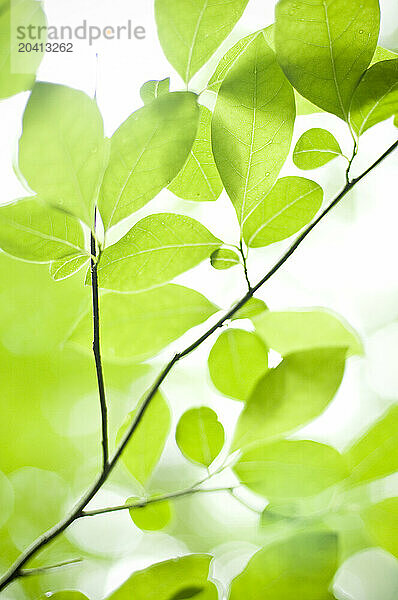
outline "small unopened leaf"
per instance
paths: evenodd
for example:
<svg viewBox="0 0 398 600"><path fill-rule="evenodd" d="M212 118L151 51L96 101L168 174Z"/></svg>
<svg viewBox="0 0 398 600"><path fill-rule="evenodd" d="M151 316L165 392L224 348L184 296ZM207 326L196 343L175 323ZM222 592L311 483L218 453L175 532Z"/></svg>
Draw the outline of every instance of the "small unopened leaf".
<svg viewBox="0 0 398 600"><path fill-rule="evenodd" d="M37 83L34 87L25 110L23 120L23 130L19 145L19 168L30 187L46 202L78 217L91 227L93 223L94 208L107 159L106 145L104 141L103 122L96 102L80 91L60 85L45 83Z"/></svg>
<svg viewBox="0 0 398 600"><path fill-rule="evenodd" d="M209 370L212 381L216 388L223 394L242 401L246 400L261 376L268 370L268 355L267 348L259 337L254 333L239 329L231 328L221 334L213 346L208 361Z"/></svg>
<svg viewBox="0 0 398 600"><path fill-rule="evenodd" d="M306 531L297 534L285 540L273 543L258 551L250 561L244 571L233 580L231 588L230 600L241 600L245 597L249 600L264 600L268 598L275 600L291 600L295 599L316 600L332 600L333 596L328 590L337 568L338 548L336 534L326 531Z"/></svg>
<svg viewBox="0 0 398 600"><path fill-rule="evenodd" d="M347 475L347 467L341 454L331 446L307 440L293 441L282 440L277 442L258 446L244 453L233 468L241 482L255 492L273 499L291 499L316 495L344 479Z"/></svg>
<svg viewBox="0 0 398 600"><path fill-rule="evenodd" d="M214 251L211 255L210 259L212 267L217 270L225 270L230 268L240 263L240 258L236 252L232 250L223 248Z"/></svg>
<svg viewBox="0 0 398 600"><path fill-rule="evenodd" d="M370 506L361 512L361 516L369 533L374 540L375 544L383 548L398 558L398 497L393 497L376 504Z"/></svg>
<svg viewBox="0 0 398 600"><path fill-rule="evenodd" d="M50 266L50 274L55 281L60 281L72 276L85 266L89 264L89 258L85 255L78 255L68 258L60 259L60 260L52 262ZM90 277L90 271L87 276Z"/></svg>
<svg viewBox="0 0 398 600"><path fill-rule="evenodd" d="M210 563L213 557L205 554L192 554L154 564L146 569L135 573L115 591L108 596L106 600L153 600L181 600L192 597L196 600L218 600L218 594L216 586L208 580ZM201 590L199 594L197 589Z"/></svg>
<svg viewBox="0 0 398 600"><path fill-rule="evenodd" d="M161 213L148 216L140 221L117 243L105 249L101 257L98 270L100 287L122 292L137 291L153 288L171 280L178 275L194 267L207 258L222 243L197 221L187 216L168 213Z"/></svg>
<svg viewBox="0 0 398 600"><path fill-rule="evenodd" d="M350 476L349 483L353 485L381 478L396 472L398 469L398 454L396 450L398 425L398 407L394 406L363 435L347 452L347 458L352 471Z"/></svg>
<svg viewBox="0 0 398 600"><path fill-rule="evenodd" d="M275 438L294 430L304 425L322 413L333 398L339 387L344 373L346 348L322 348L288 355L275 369L271 369L259 380L238 420L232 449L244 448L250 445Z"/></svg>
<svg viewBox="0 0 398 600"><path fill-rule="evenodd" d="M144 506L129 509L129 513L136 526L143 530L154 531L162 529L168 525L172 517L171 503L165 500L164 501L152 502ZM131 497L126 502L126 504L131 504L135 502L139 502L140 498Z"/></svg>
<svg viewBox="0 0 398 600"><path fill-rule="evenodd" d="M268 310L266 303L262 300L257 298L252 297L238 310L232 318L232 320L245 319L252 319L257 316Z"/></svg>
<svg viewBox="0 0 398 600"><path fill-rule="evenodd" d="M214 160L211 139L211 125L212 113L206 108L202 106L200 109L200 118L198 132L190 153L186 162L181 171L169 186L169 190L184 200L199 201L216 201L222 192L223 186Z"/></svg>
<svg viewBox="0 0 398 600"><path fill-rule="evenodd" d="M100 195L99 206L105 229L109 228L144 206L172 181L184 165L195 139L199 120L199 109L196 95L189 92L174 92L161 96L132 114L112 136L109 163L105 173Z"/></svg>
<svg viewBox="0 0 398 600"><path fill-rule="evenodd" d="M307 131L301 136L296 145L293 154L293 160L295 165L302 170L308 170L315 169L324 165L341 155L341 149L339 144L333 135L327 130L318 128L314 128Z"/></svg>
<svg viewBox="0 0 398 600"><path fill-rule="evenodd" d="M55 208L48 206L37 198L33 197L19 200L11 204L0 206L0 247L6 252L18 258L36 262L49 262L60 259L73 257L84 252L84 236L82 228L78 220Z"/></svg>
<svg viewBox="0 0 398 600"><path fill-rule="evenodd" d="M155 13L160 43L167 58L187 84L195 74L210 58L221 43L229 34L242 15L249 0L230 0L227 6L217 0L197 0L193 3L188 3L184 0L155 0Z"/></svg>
<svg viewBox="0 0 398 600"><path fill-rule="evenodd" d="M380 13L379 0L313 0L309 3L305 0L280 0L276 6L275 40L278 59L287 77L300 94L321 108L338 116L347 121L349 108L352 96L363 73L371 62L376 48L379 31Z"/></svg>
<svg viewBox="0 0 398 600"><path fill-rule="evenodd" d="M289 176L279 179L275 185L259 203L247 219L243 231L246 244L251 247L262 247L283 240L297 232L312 220L322 205L323 191L321 187L313 181L305 178Z"/></svg>
<svg viewBox="0 0 398 600"><path fill-rule="evenodd" d="M317 309L318 310L306 310L279 312L269 311L255 318L256 331L268 347L278 352L283 356L295 352L317 348L333 347L340 348L347 347L347 356L363 353L362 343L357 333L337 315L329 311Z"/></svg>
<svg viewBox="0 0 398 600"><path fill-rule="evenodd" d="M145 83L141 88L140 92L141 98L144 104L148 104L157 98L169 92L170 90L170 78L166 78L162 80L152 80Z"/></svg>
<svg viewBox="0 0 398 600"><path fill-rule="evenodd" d="M379 62L372 66L364 75L355 91L350 108L350 122L352 127L359 137L367 130L377 124L397 114L398 112L398 59Z"/></svg>
<svg viewBox="0 0 398 600"><path fill-rule="evenodd" d="M214 157L223 183L237 214L239 223L243 225L273 186L289 152L295 117L295 107L293 90L284 75L273 52L266 42L262 31L252 39L236 60L224 79L219 92L212 122L212 138Z"/></svg>
<svg viewBox="0 0 398 600"><path fill-rule="evenodd" d="M184 413L180 419L176 431L176 438L177 444L183 455L189 460L207 467L211 464L221 451L223 447L225 439L224 429L222 425L218 420L217 414L211 409L207 407L201 407L192 409Z"/></svg>
<svg viewBox="0 0 398 600"><path fill-rule="evenodd" d="M171 421L171 417L170 410L166 401L160 392L158 391L147 408L138 426L126 447L122 455L122 460L129 471L140 484L145 485L151 475L153 470L158 462L161 455L170 429ZM121 441L128 430L135 417L136 409L128 415L124 423L117 433L117 444Z"/></svg>
<svg viewBox="0 0 398 600"><path fill-rule="evenodd" d="M201 294L189 288L173 284L169 284L149 291L132 294L106 293L101 297L101 331L103 354L108 360L144 360L156 354L191 328L204 322L219 309ZM92 342L92 317L90 311L78 322L69 340L90 351Z"/></svg>

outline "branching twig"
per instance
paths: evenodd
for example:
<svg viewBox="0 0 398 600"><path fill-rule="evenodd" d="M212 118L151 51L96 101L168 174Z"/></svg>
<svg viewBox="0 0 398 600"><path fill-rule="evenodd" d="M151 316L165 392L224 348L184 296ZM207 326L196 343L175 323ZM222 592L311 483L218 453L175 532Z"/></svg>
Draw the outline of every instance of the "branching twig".
<svg viewBox="0 0 398 600"><path fill-rule="evenodd" d="M72 559L63 561L56 564L51 565L47 566L21 570L19 577L27 577L35 575L39 575L43 573L68 566L72 566L79 563L83 562L83 558Z"/></svg>
<svg viewBox="0 0 398 600"><path fill-rule="evenodd" d="M88 517L138 508L143 508L149 505L164 501L171 500L192 495L199 493L210 493L223 492L223 491L231 493L236 488L232 487L223 487L210 489L203 488L191 487L186 489L157 496L146 499L138 500L136 502L128 503L121 505L96 509L85 511L84 510L80 517Z"/></svg>
<svg viewBox="0 0 398 600"><path fill-rule="evenodd" d="M140 423L151 401L163 382L177 362L195 350L227 321L233 317L246 303L288 260L309 234L317 225L346 195L349 191L398 147L398 140L391 147L358 177L348 182L340 193L300 235L277 262L252 289L245 294L234 306L201 336L184 350L173 357L160 374L137 411L134 419L114 455L104 468L100 475L93 485L80 500L76 506L66 518L40 537L28 548L24 551L9 570L0 580L0 591L4 590L11 582L20 577L23 572L23 566L50 542L63 532L74 522L83 516L85 508L101 488L120 458L124 450Z"/></svg>

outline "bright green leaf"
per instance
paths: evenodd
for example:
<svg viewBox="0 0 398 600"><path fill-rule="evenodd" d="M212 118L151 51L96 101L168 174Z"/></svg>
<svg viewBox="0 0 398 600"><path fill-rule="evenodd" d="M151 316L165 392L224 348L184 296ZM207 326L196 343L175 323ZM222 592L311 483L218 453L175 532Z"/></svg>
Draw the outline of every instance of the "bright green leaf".
<svg viewBox="0 0 398 600"><path fill-rule="evenodd" d="M259 337L254 333L239 329L231 328L222 333L218 338L213 346L209 355L208 364L211 378L216 388L223 394L239 400L245 401L262 375L268 370L268 354L267 349Z"/></svg>
<svg viewBox="0 0 398 600"><path fill-rule="evenodd" d="M129 471L140 484L145 485L152 473L161 456L170 429L171 421L171 417L170 410L166 401L160 392L158 391L150 403L132 437L126 447L122 455L122 460ZM132 411L127 417L124 423L117 433L117 443L120 443L130 426L135 417L136 411Z"/></svg>
<svg viewBox="0 0 398 600"><path fill-rule="evenodd" d="M322 413L333 398L339 387L344 373L346 348L322 348L288 355L278 367L269 371L260 379L250 397L238 421L233 444L233 449L241 448L280 436L296 429L304 425Z"/></svg>
<svg viewBox="0 0 398 600"><path fill-rule="evenodd" d="M283 541L271 544L257 552L249 562L246 568L232 583L230 600L264 600L268 598L275 600L291 600L295 598L309 600L332 600L333 596L328 590L337 568L337 536L333 533L326 531L309 531L300 533Z"/></svg>
<svg viewBox="0 0 398 600"><path fill-rule="evenodd" d="M103 136L103 123L96 102L80 91L63 86L47 83L37 83L34 87L24 113L22 134L19 144L19 168L31 188L45 201L72 214L81 219L91 227L93 222L94 208L107 158L106 146Z"/></svg>
<svg viewBox="0 0 398 600"><path fill-rule="evenodd" d="M276 20L275 37L278 59L287 77L300 94L321 108L338 116L347 121L350 103L355 89L363 73L371 62L376 48L379 32L380 12L378 0L313 0L309 3L305 0L279 0L276 9Z"/></svg>
<svg viewBox="0 0 398 600"><path fill-rule="evenodd" d="M140 92L141 98L144 104L148 104L157 98L165 94L169 93L170 89L170 78L166 78L162 80L152 80L145 83L141 88Z"/></svg>
<svg viewBox="0 0 398 600"><path fill-rule="evenodd" d="M337 315L329 311L317 309L318 310L306 310L279 312L269 311L255 318L254 323L258 334L264 341L267 346L277 351L283 356L295 352L320 348L340 348L347 347L347 356L364 353L361 342L357 333Z"/></svg>
<svg viewBox="0 0 398 600"><path fill-rule="evenodd" d="M370 506L361 512L361 516L369 533L377 545L382 547L389 552L398 558L398 498L394 497L385 500L379 503Z"/></svg>
<svg viewBox="0 0 398 600"><path fill-rule="evenodd" d="M248 35L240 40L231 48L227 52L221 60L218 65L208 84L207 89L218 93L222 83L230 70L258 34L259 32Z"/></svg>
<svg viewBox="0 0 398 600"><path fill-rule="evenodd" d="M143 530L152 531L160 530L168 525L172 518L172 509L169 501L159 501L150 503L144 506L129 509L129 513L136 526ZM135 502L139 502L139 498L132 497L126 500L126 504L131 504Z"/></svg>
<svg viewBox="0 0 398 600"><path fill-rule="evenodd" d="M222 242L215 237L202 225L197 221L187 216L167 213L149 215L140 221L117 243L105 249L101 257L98 270L100 287L122 292L137 291L153 288L171 280L178 275L196 266L210 255Z"/></svg>
<svg viewBox="0 0 398 600"><path fill-rule="evenodd" d="M71 257L52 262L50 266L50 274L52 278L56 281L67 279L75 274L86 265L88 264L88 259L87 255L79 255Z"/></svg>
<svg viewBox="0 0 398 600"><path fill-rule="evenodd" d="M321 187L313 181L305 178L289 176L279 179L266 196L259 201L248 217L244 226L244 239L249 247L262 247L283 240L297 232L312 220L322 205L323 191Z"/></svg>
<svg viewBox="0 0 398 600"><path fill-rule="evenodd" d="M194 408L184 413L180 419L176 431L176 438L177 444L183 455L189 460L207 467L211 464L221 451L223 447L225 439L224 429L222 425L218 420L217 414L211 409L207 407L202 407L198 408Z"/></svg>
<svg viewBox="0 0 398 600"><path fill-rule="evenodd" d="M208 580L209 567L212 556L203 554L192 554L155 564L144 570L134 573L125 583L109 596L107 600L154 600L181 600L193 597L197 600L217 600L218 594L216 586Z"/></svg>
<svg viewBox="0 0 398 600"><path fill-rule="evenodd" d="M273 499L291 499L316 495L344 479L347 475L347 467L341 454L331 446L307 440L293 441L282 440L274 443L260 445L244 453L234 467L235 471L241 482L255 492Z"/></svg>
<svg viewBox="0 0 398 600"><path fill-rule="evenodd" d="M382 61L374 65L366 72L355 91L350 108L350 122L353 129L358 136L362 135L366 130L398 113L398 59Z"/></svg>
<svg viewBox="0 0 398 600"><path fill-rule="evenodd" d="M22 91L29 90L34 84L36 71L43 57L43 52L39 50L32 52L18 52L20 41L17 37L18 27L22 26L26 33L29 26L34 28L46 26L46 20L41 3L35 0L0 0L0 99L9 97ZM47 38L43 34L40 42L45 43Z"/></svg>
<svg viewBox="0 0 398 600"><path fill-rule="evenodd" d="M211 264L212 267L217 270L225 270L230 268L240 263L240 258L236 252L232 250L223 248L213 252L210 258Z"/></svg>
<svg viewBox="0 0 398 600"><path fill-rule="evenodd" d="M398 454L396 450L398 425L398 406L394 406L379 420L372 426L368 430L346 453L352 472L349 481L350 484L357 484L381 478L398 471Z"/></svg>
<svg viewBox="0 0 398 600"><path fill-rule="evenodd" d="M221 43L229 34L242 15L249 0L230 0L227 6L217 0L197 0L193 3L187 4L185 0L155 0L155 14L160 42L167 59L178 72L187 84L195 74L210 58Z"/></svg>
<svg viewBox="0 0 398 600"><path fill-rule="evenodd" d="M295 165L302 170L308 170L315 169L324 165L336 158L341 156L342 152L339 144L333 135L327 130L318 128L314 128L307 131L301 136L296 145L293 154L293 160Z"/></svg>
<svg viewBox="0 0 398 600"><path fill-rule="evenodd" d="M195 140L198 125L199 111L196 94L188 92L176 92L163 95L132 114L119 128L112 137L109 163L104 178L100 194L99 207L106 230L145 205L173 180L183 166Z"/></svg>
<svg viewBox="0 0 398 600"><path fill-rule="evenodd" d="M49 262L63 258L71 258L84 252L84 237L81 225L75 218L47 205L36 198L32 197L19 200L7 205L0 206L0 247L6 252L18 258L36 262Z"/></svg>
<svg viewBox="0 0 398 600"><path fill-rule="evenodd" d="M266 303L262 300L257 298L252 297L245 303L243 307L238 310L232 318L232 320L245 319L252 319L257 316L268 310Z"/></svg>
<svg viewBox="0 0 398 600"><path fill-rule="evenodd" d="M217 200L223 190L223 186L215 164L212 150L211 135L211 125L212 113L206 108L201 105L199 127L195 141L184 167L170 185L169 190L184 200L199 201L213 201Z"/></svg>
<svg viewBox="0 0 398 600"><path fill-rule="evenodd" d="M101 298L101 330L103 353L105 357L111 360L129 359L135 361L144 360L156 354L191 328L202 323L220 309L199 293L191 289L173 284L169 284L149 291L132 294L105 293ZM91 350L92 327L91 312L85 315L77 325L71 335L70 340L89 351Z"/></svg>
<svg viewBox="0 0 398 600"><path fill-rule="evenodd" d="M225 188L234 206L240 223L242 226L273 186L289 152L295 117L295 108L293 90L281 71L274 54L265 41L263 33L259 33L246 47L229 71L220 88L212 123L212 136L214 157Z"/></svg>

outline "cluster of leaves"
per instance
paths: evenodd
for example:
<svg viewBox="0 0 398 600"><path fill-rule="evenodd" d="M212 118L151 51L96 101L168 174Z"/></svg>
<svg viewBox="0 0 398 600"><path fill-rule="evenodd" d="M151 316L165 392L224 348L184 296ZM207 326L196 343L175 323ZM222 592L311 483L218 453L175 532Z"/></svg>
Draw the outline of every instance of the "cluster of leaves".
<svg viewBox="0 0 398 600"><path fill-rule="evenodd" d="M149 81L140 89L144 106L133 113L108 140L104 136L103 121L96 102L78 90L12 75L8 55L1 61L0 88L3 97L34 85L25 109L18 153L18 175L32 195L0 208L0 248L21 260L49 264L53 280L66 280L93 262L101 290L101 335L105 360L137 363L151 358L185 333L215 315L221 309L196 290L170 282L207 259L215 269L222 270L242 264L247 276L247 251L285 240L309 224L321 208L324 190L313 180L297 176L278 177L291 150L296 114L325 110L345 121L353 137L354 151L346 171L347 182L361 135L374 125L398 114L398 56L377 46L380 16L378 0L279 0L275 24L241 40L227 52L208 81L207 89L217 95L214 112L199 103L198 95L190 91L170 92L170 80ZM324 310L271 312L262 300L251 298L213 343L208 360L209 375L217 391L243 405L230 446L216 412L204 405L183 413L174 436L183 457L215 474L229 465L241 485L269 501L261 519L261 527L277 529L280 538L258 551L231 585L231 600L262 598L272 586L272 597L281 600L293 594L311 600L333 598L330 586L338 565L351 551L347 538L346 516L360 516L366 535L365 545L379 544L398 556L398 548L392 527L398 511L397 497L373 504L365 492L361 503L348 503L352 490L397 471L397 457L392 450L398 415L395 407L343 455L329 445L305 439L291 439L290 435L323 413L340 387L347 359L363 352L358 336L340 317ZM182 0L156 0L155 5L160 42L167 57L186 83L205 65L242 15L248 1L199 0L193 7ZM132 520L143 530L163 529L171 522L173 497L149 496L150 479L162 453L171 428L170 408L160 389L151 401L121 459L145 493L126 500ZM209 580L210 555L192 555L157 564L133 576L108 598L210 599L219 597L216 586ZM157 213L138 220L125 235L113 243L121 224L167 188L184 201L215 202L224 188L233 205L242 235L231 248L198 221L184 214ZM339 142L325 129L311 129L303 134L293 150L293 162L302 170L316 169L343 155ZM68 340L87 352L92 339L92 315L86 303ZM0 3L0 27L8 32L8 2ZM118 431L116 443L121 440L136 416L133 410ZM58 600L85 598L80 592L53 593ZM274 368L268 365L269 350L279 353L280 361ZM30 2L21 2L21 10L30 11ZM98 252L92 255L90 235ZM84 283L92 283L89 269Z"/></svg>

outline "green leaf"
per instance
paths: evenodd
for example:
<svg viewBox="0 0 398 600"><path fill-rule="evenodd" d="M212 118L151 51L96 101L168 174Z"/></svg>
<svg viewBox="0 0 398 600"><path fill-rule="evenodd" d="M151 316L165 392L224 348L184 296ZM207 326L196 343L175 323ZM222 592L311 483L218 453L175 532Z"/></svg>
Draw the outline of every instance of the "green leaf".
<svg viewBox="0 0 398 600"><path fill-rule="evenodd" d="M236 252L232 250L223 248L214 251L211 255L210 259L212 267L217 270L225 270L230 268L240 263L240 258Z"/></svg>
<svg viewBox="0 0 398 600"><path fill-rule="evenodd" d="M195 290L173 284L169 284L149 291L133 294L107 293L101 296L101 330L103 355L110 360L130 360L139 361L152 357L191 328L202 323L220 309ZM70 340L90 352L91 346L92 330L92 317L90 312L84 315L71 334Z"/></svg>
<svg viewBox="0 0 398 600"><path fill-rule="evenodd" d="M192 554L155 564L144 570L134 573L125 583L109 596L107 600L146 600L181 600L186 598L195 597L195 600L217 600L218 594L216 586L208 580L209 567L212 556L203 554Z"/></svg>
<svg viewBox="0 0 398 600"><path fill-rule="evenodd" d="M223 186L215 164L212 150L211 135L211 125L212 113L206 107L200 106L200 116L199 127L195 141L184 167L170 185L169 190L179 197L185 200L198 201L214 201L218 199L223 189Z"/></svg>
<svg viewBox="0 0 398 600"><path fill-rule="evenodd" d="M63 258L70 258L78 254L84 253L84 237L81 225L75 218L47 205L35 197L22 199L0 207L0 247L6 252L20 259L37 262L49 262Z"/></svg>
<svg viewBox="0 0 398 600"><path fill-rule="evenodd" d="M235 63L245 51L258 34L260 32L256 32L241 39L231 48L227 52L220 61L217 66L215 71L208 84L207 89L218 93L221 86L228 73Z"/></svg>
<svg viewBox="0 0 398 600"><path fill-rule="evenodd" d="M357 333L337 315L327 310L315 310L306 310L279 312L269 311L255 318L254 323L258 334L264 341L266 345L284 356L290 353L318 348L347 348L347 356L364 353L361 341Z"/></svg>
<svg viewBox="0 0 398 600"><path fill-rule="evenodd" d="M94 209L107 157L106 147L103 136L103 123L96 102L80 91L60 85L45 83L37 83L34 87L24 113L22 134L19 144L19 168L31 188L45 201L78 217L91 227L93 222Z"/></svg>
<svg viewBox="0 0 398 600"><path fill-rule="evenodd" d="M18 27L24 26L25 33L30 25L34 28L46 26L46 20L41 3L34 0L0 0L0 99L8 97L31 88L34 84L36 71L43 57L43 51L18 53L19 41L17 38ZM44 34L40 42L46 43L46 38Z"/></svg>
<svg viewBox="0 0 398 600"><path fill-rule="evenodd" d="M242 15L249 0L229 0L228 7L216 0L197 0L193 3L187 4L185 0L155 0L155 13L160 43L167 58L187 84L197 72L210 58L218 47L229 34Z"/></svg>
<svg viewBox="0 0 398 600"><path fill-rule="evenodd" d="M229 71L220 88L212 123L212 136L214 157L225 188L234 206L240 223L242 226L273 186L289 152L292 136L295 117L295 107L293 90L281 71L274 54L265 41L263 33L259 33L250 42Z"/></svg>
<svg viewBox="0 0 398 600"><path fill-rule="evenodd" d="M122 455L122 460L126 467L136 480L144 486L148 480L159 460L164 448L171 424L171 417L170 410L166 401L159 390L152 399L132 437L126 447ZM137 408L129 414L117 434L117 444L120 443L130 426L135 417Z"/></svg>
<svg viewBox="0 0 398 600"><path fill-rule="evenodd" d="M232 320L245 319L252 319L257 316L268 310L266 303L262 300L257 298L252 297L245 303L243 307L238 310L232 318Z"/></svg>
<svg viewBox="0 0 398 600"><path fill-rule="evenodd" d="M315 169L324 165L343 154L339 144L333 135L328 130L317 128L313 128L302 134L295 147L293 154L293 162L299 168L305 170Z"/></svg>
<svg viewBox="0 0 398 600"><path fill-rule="evenodd" d="M195 140L198 125L199 111L196 94L188 92L175 92L161 96L132 114L112 136L109 165L105 173L100 195L99 207L106 230L144 206L174 179L183 166Z"/></svg>
<svg viewBox="0 0 398 600"><path fill-rule="evenodd" d="M222 450L225 439L224 429L222 425L218 420L217 414L211 409L207 407L200 407L191 409L183 414L178 423L176 431L176 441L179 448L183 455L190 461L209 467Z"/></svg>
<svg viewBox="0 0 398 600"><path fill-rule="evenodd" d="M141 507L129 509L129 513L136 526L145 531L156 531L162 529L168 525L172 518L172 511L170 501L160 501L158 502L153 502ZM134 502L139 502L140 498L132 497L126 500L126 504L130 504Z"/></svg>
<svg viewBox="0 0 398 600"><path fill-rule="evenodd" d="M141 98L144 104L149 104L155 99L170 92L170 78L166 78L162 80L150 80L143 84L140 91Z"/></svg>
<svg viewBox="0 0 398 600"><path fill-rule="evenodd" d="M149 215L140 221L117 243L105 249L101 257L98 269L100 287L123 292L138 291L153 288L171 280L178 275L194 267L207 258L222 242L215 237L202 225L198 221L183 215L167 213Z"/></svg>
<svg viewBox="0 0 398 600"><path fill-rule="evenodd" d="M234 450L277 437L292 431L304 425L322 413L333 398L339 387L344 373L346 348L321 348L288 355L278 367L267 372L258 382L238 420L233 445Z"/></svg>
<svg viewBox="0 0 398 600"><path fill-rule="evenodd" d="M209 371L213 384L223 394L239 400L245 401L262 375L268 370L268 353L266 347L258 336L254 333L239 329L231 328L222 333L217 339L210 352L208 360Z"/></svg>
<svg viewBox="0 0 398 600"><path fill-rule="evenodd" d="M382 61L372 66L364 75L355 91L350 108L350 123L355 133L359 136L375 125L397 114L398 110L398 59Z"/></svg>
<svg viewBox="0 0 398 600"><path fill-rule="evenodd" d="M0 503L1 507L0 516L0 529L6 523L10 515L12 514L14 505L14 493L11 485L7 477L0 471Z"/></svg>
<svg viewBox="0 0 398 600"><path fill-rule="evenodd" d="M389 552L398 558L398 497L393 497L385 500L379 503L370 506L361 512L361 516L369 533L377 545L382 547Z"/></svg>
<svg viewBox="0 0 398 600"><path fill-rule="evenodd" d="M88 264L88 259L87 255L78 255L76 256L70 257L52 262L50 265L50 274L52 278L56 281L67 279L75 274L86 265Z"/></svg>
<svg viewBox="0 0 398 600"><path fill-rule="evenodd" d="M299 177L289 177L280 178L274 186L258 203L247 218L243 231L246 244L251 247L262 247L285 239L297 232L310 222L322 205L323 195L323 190L318 184L311 180Z"/></svg>
<svg viewBox="0 0 398 600"><path fill-rule="evenodd" d="M295 441L280 440L274 443L260 445L244 453L233 468L241 482L255 492L273 499L291 499L316 495L344 479L348 474L345 462L341 454L331 446L307 440Z"/></svg>
<svg viewBox="0 0 398 600"><path fill-rule="evenodd" d="M327 591L337 568L337 536L333 533L326 531L301 532L283 541L271 544L257 552L249 562L245 570L233 580L231 589L230 600L263 600L267 598L274 600L290 600L294 598L302 598L306 600L332 600L333 596Z"/></svg>
<svg viewBox="0 0 398 600"><path fill-rule="evenodd" d="M398 469L398 454L396 451L396 445L398 426L398 406L394 406L379 420L347 451L346 455L352 470L349 481L350 484L357 484L381 478L396 472Z"/></svg>
<svg viewBox="0 0 398 600"><path fill-rule="evenodd" d="M380 12L378 0L313 0L309 3L305 0L280 0L276 6L276 17L275 40L278 59L287 77L300 94L321 108L338 116L347 121L351 99L361 77L371 61L375 51L379 34Z"/></svg>

